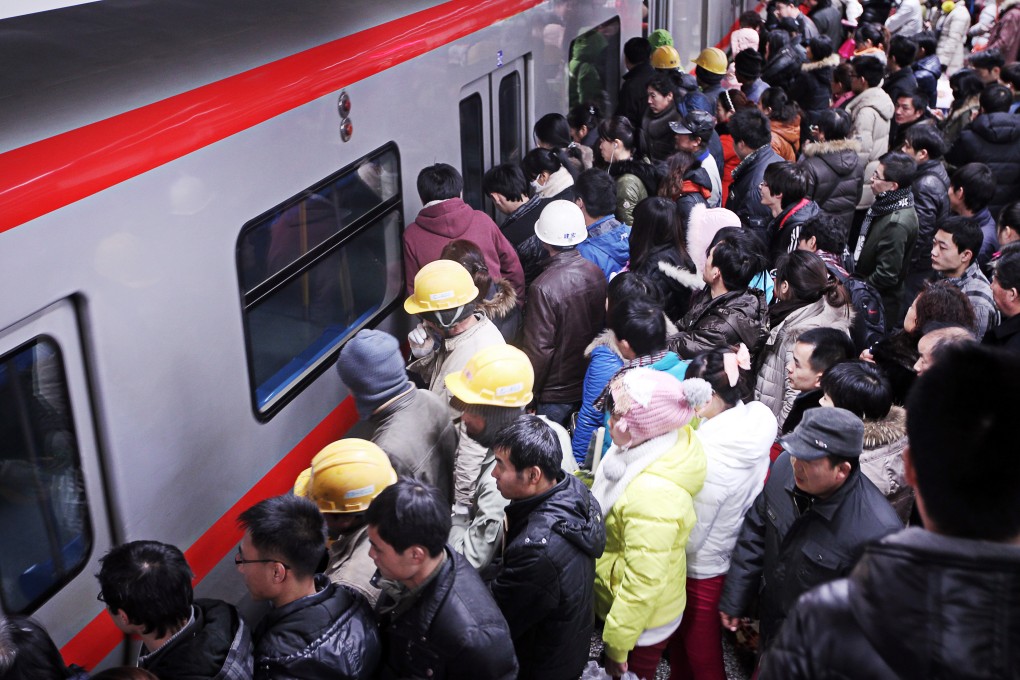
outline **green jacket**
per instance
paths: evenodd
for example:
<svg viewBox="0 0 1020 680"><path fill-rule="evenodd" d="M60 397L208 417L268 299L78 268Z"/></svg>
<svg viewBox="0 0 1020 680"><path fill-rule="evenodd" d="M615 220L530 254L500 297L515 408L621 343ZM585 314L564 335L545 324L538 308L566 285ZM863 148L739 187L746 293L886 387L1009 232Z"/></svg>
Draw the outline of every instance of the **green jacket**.
<svg viewBox="0 0 1020 680"><path fill-rule="evenodd" d="M918 231L918 219L913 206L875 218L872 222L854 273L863 277L878 290L882 297L886 319L893 320L898 319L899 297L904 279Z"/></svg>
<svg viewBox="0 0 1020 680"><path fill-rule="evenodd" d="M648 193L642 181L635 175L627 173L616 178L617 202L615 216L619 221L629 226L633 226L633 210L639 202L648 197Z"/></svg>

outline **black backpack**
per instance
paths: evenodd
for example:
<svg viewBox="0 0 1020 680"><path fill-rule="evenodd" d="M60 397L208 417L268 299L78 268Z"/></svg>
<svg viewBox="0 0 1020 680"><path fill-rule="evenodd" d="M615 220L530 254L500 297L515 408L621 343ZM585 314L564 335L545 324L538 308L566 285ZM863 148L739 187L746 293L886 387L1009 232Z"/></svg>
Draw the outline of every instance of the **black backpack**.
<svg viewBox="0 0 1020 680"><path fill-rule="evenodd" d="M883 302L879 293L870 283L855 275L845 275L833 267L826 265L829 271L846 289L850 296L855 315L851 332L851 337L859 353L873 345L886 335L886 325Z"/></svg>

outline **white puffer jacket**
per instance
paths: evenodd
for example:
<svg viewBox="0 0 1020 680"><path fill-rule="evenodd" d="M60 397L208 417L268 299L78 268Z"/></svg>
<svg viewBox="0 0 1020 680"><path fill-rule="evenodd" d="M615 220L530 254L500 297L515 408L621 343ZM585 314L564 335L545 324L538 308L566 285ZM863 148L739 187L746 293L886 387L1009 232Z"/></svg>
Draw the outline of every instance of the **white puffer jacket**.
<svg viewBox="0 0 1020 680"><path fill-rule="evenodd" d="M763 488L770 461L769 452L777 431L777 419L769 408L759 402L741 403L701 423L696 433L702 444L707 458L707 473L703 489L693 498L697 522L686 545L688 577L704 579L728 573L731 555L746 513Z"/></svg>

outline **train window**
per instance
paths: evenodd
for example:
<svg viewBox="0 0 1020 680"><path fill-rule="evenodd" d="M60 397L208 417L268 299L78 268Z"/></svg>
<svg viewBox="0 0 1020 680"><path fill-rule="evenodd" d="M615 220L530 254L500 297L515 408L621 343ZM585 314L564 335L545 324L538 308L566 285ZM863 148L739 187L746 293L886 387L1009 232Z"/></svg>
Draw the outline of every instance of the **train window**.
<svg viewBox="0 0 1020 680"><path fill-rule="evenodd" d="M0 358L0 601L5 612L20 613L32 610L83 568L92 546L92 536L80 459L61 353L56 343L48 337L40 336Z"/></svg>
<svg viewBox="0 0 1020 680"><path fill-rule="evenodd" d="M620 19L615 17L583 33L570 43L568 55L568 103L571 108L579 104L595 104L604 116L615 110L617 104L621 54L620 37Z"/></svg>
<svg viewBox="0 0 1020 680"><path fill-rule="evenodd" d="M472 207L479 210L483 209L481 188L484 169L484 162L483 105L481 96L475 93L460 101L461 167L464 183L463 200Z"/></svg>
<svg viewBox="0 0 1020 680"><path fill-rule="evenodd" d="M249 368L256 412L262 420L269 417L306 384L331 364L343 343L357 331L389 313L403 289L402 254L402 224L399 157L395 145L388 144L245 225L240 236L237 253L239 277L242 290Z"/></svg>
<svg viewBox="0 0 1020 680"><path fill-rule="evenodd" d="M499 122L500 163L519 163L522 159L521 119L520 121L522 93L521 77L519 72L513 71L501 79L498 90Z"/></svg>

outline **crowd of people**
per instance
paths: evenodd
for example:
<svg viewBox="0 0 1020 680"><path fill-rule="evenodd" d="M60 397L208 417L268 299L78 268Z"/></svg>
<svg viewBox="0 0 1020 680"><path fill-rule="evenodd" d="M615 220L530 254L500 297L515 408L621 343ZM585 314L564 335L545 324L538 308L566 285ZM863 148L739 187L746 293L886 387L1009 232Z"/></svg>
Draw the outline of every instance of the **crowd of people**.
<svg viewBox="0 0 1020 680"><path fill-rule="evenodd" d="M1020 2L1007 0L979 12L966 4L840 0L774 0L766 14L744 13L727 52L706 48L688 74L665 31L626 42L618 109L607 116L593 102L537 120L534 150L486 172L482 185L502 224L464 202L461 173L443 162L420 170L416 183L423 208L404 232L405 311L417 321L405 345L386 331L362 329L345 344L336 367L369 434L327 445L295 481L293 493L263 500L242 512L235 564L252 599L272 605L259 621L247 621L225 601L193 598L191 570L179 548L151 539L118 545L102 558L99 597L118 629L142 642L134 666L97 672L92 678L409 678L574 680L587 667L593 634L605 643L599 663L608 676L653 679L665 658L671 678L724 679L723 631L735 631L757 648L761 678L1015 677L1020 664L1020 470L1010 425L1020 373L1020 88ZM0 678L87 678L85 669L64 666L54 645L31 618L0 620ZM954 96L948 110L939 107L939 84L947 76Z"/></svg>

